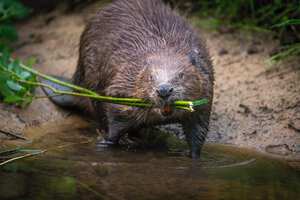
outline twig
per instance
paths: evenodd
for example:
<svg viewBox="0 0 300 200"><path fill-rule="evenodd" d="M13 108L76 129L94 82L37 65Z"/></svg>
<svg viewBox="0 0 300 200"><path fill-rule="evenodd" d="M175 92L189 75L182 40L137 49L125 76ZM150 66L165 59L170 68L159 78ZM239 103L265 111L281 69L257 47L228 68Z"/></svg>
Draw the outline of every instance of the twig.
<svg viewBox="0 0 300 200"><path fill-rule="evenodd" d="M49 85L43 83L21 80L15 80L22 83L24 83L34 85L47 88L51 90L58 95L68 95L82 97L86 97L94 99L111 103L116 103L129 106L148 108L153 107L152 104L146 102L140 99L123 98L107 97L101 96L95 93L96 94L89 94L83 93L73 92L58 90L55 88ZM181 109L186 110L192 112L194 111L193 106L195 106L208 103L206 99L196 100L194 105L193 102L187 101L177 101L175 102L175 106L177 109Z"/></svg>
<svg viewBox="0 0 300 200"><path fill-rule="evenodd" d="M28 81L20 80L15 80L22 83L24 83L34 85L47 88L51 90L55 93L59 95L68 95L82 97L86 97L94 99L111 103L116 103L130 106L145 107L151 107L151 104L143 102L142 100L138 99L123 98L105 97L101 96L97 94L89 94L83 93L73 92L58 90L55 88L49 85L43 83L37 82Z"/></svg>
<svg viewBox="0 0 300 200"><path fill-rule="evenodd" d="M39 96L34 96L33 98L37 100L40 99L47 99L59 96L63 96L61 94L57 94L55 95L51 95L47 96L43 95Z"/></svg>
<svg viewBox="0 0 300 200"><path fill-rule="evenodd" d="M78 180L75 181L83 188L92 193L96 196L100 198L100 199L104 199L104 196L95 190L90 187L86 184Z"/></svg>
<svg viewBox="0 0 300 200"><path fill-rule="evenodd" d="M21 63L20 66L22 68L25 70L30 72L36 75L45 79L61 85L64 86L68 87L80 92L84 92L84 93L97 95L98 94L89 90L72 84L70 84L66 82L61 81L52 77L41 73Z"/></svg>
<svg viewBox="0 0 300 200"><path fill-rule="evenodd" d="M0 163L0 166L2 166L11 162L25 158L41 154L46 152L48 150L41 150L41 151L33 153L29 153L24 155L13 158L10 159Z"/></svg>
<svg viewBox="0 0 300 200"><path fill-rule="evenodd" d="M3 156L5 156L10 155L16 153L20 150L20 147L17 148L8 150L5 150L1 152L0 153L1 158Z"/></svg>
<svg viewBox="0 0 300 200"><path fill-rule="evenodd" d="M16 81L23 83L39 86L47 88L51 90L56 94L63 95L68 95L75 96L86 97L94 99L105 102L110 103L120 104L130 106L146 108L151 108L155 106L150 102L146 102L145 100L137 98L122 98L106 96L102 96L91 90L66 82L60 80L44 74L37 71L21 63L20 63L19 67L37 76L55 83L72 89L74 92L58 90L52 86L38 82L29 81L20 79L19 76L12 71L4 68L3 70L8 72L12 74L16 77ZM187 101L183 100L174 102L173 106L178 109L181 109L193 112L195 107L203 104L207 104L207 99L201 99L194 101ZM10 60L13 61L12 57Z"/></svg>
<svg viewBox="0 0 300 200"><path fill-rule="evenodd" d="M43 150L39 150L36 152L32 153L28 153L24 155L16 157L10 159L0 163L0 166L2 166L9 163L14 162L14 161L29 157L41 154L47 152L51 150L59 149L74 145L80 144L84 144L89 143L94 140L87 140L89 141L84 141L84 142L68 144L62 145L55 147L50 148ZM18 148L16 149L10 150L2 152L0 153L5 154L12 152L13 153L21 150Z"/></svg>
<svg viewBox="0 0 300 200"><path fill-rule="evenodd" d="M127 102L129 106L133 106L133 104L137 104L137 106L148 107L152 107L152 105L142 99L134 98L120 98L104 96L101 96L94 92L90 90L62 81L59 80L47 75L41 73L21 63L20 67L27 71L28 71L40 77L50 81L58 84L75 90L81 92L86 93L87 97L93 98L98 100L105 101L111 103L123 103ZM194 104L190 101L178 101L174 103L176 107L178 102L179 103L178 105L182 110L182 106L187 106L188 108L187 110L193 111L194 110L190 107ZM59 91L52 87L52 88L47 87L50 89L59 93L63 91ZM82 95L82 93L77 93L75 93L75 95L80 96L78 94ZM73 93L69 93L70 96Z"/></svg>
<svg viewBox="0 0 300 200"><path fill-rule="evenodd" d="M6 131L0 130L0 132L6 135L13 137L17 139L25 140L29 140L28 139L15 133L11 133Z"/></svg>

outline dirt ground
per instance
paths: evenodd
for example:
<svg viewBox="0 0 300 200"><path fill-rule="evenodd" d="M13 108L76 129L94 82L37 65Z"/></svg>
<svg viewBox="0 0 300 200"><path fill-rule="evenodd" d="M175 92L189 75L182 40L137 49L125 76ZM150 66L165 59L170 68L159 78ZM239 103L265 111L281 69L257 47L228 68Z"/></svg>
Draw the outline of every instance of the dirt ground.
<svg viewBox="0 0 300 200"><path fill-rule="evenodd" d="M267 61L269 55L276 47L278 42L269 34L257 33L247 33L243 31L228 30L216 31L202 30L201 34L206 38L214 62L216 79L214 105L211 121L211 127L208 141L229 144L254 149L287 158L300 159L300 71L299 60L293 60L271 66ZM61 75L71 77L77 62L79 38L87 21L100 5L95 3L85 8L72 12L66 12L61 8L46 14L40 14L18 25L20 36L15 55L24 58L34 56L37 60L36 69L48 74ZM22 134L27 127L39 126L50 121L57 121L64 120L69 114L53 105L46 99L36 101L24 110L0 104L0 130ZM1 137L5 139L10 137Z"/></svg>

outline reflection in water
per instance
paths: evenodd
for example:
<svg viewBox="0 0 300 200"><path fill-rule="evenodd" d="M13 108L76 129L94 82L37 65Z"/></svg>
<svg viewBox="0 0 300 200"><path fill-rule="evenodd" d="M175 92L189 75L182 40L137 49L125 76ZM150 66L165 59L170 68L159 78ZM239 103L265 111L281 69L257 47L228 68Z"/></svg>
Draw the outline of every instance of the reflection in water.
<svg viewBox="0 0 300 200"><path fill-rule="evenodd" d="M145 150L127 151L123 149L118 149L107 151L96 151L94 142L86 144L68 145L65 148L55 148L43 155L16 162L2 167L0 173L0 199L43 200L77 199L138 200L163 200L167 199L182 200L204 199L208 200L221 199L225 200L270 199L299 199L300 189L300 172L290 168L278 161L270 160L260 156L251 154L244 151L228 147L213 145L206 145L201 161L195 161L183 156L171 156L163 152L155 152L151 150ZM72 132L72 137L68 134L59 133L44 137L30 147L39 148L53 146L64 143L77 143L89 139L87 135Z"/></svg>

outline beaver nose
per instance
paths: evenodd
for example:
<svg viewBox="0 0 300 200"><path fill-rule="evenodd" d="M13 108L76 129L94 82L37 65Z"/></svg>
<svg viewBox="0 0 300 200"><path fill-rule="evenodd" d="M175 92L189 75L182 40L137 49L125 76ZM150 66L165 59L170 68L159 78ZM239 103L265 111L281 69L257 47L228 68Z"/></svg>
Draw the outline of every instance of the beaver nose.
<svg viewBox="0 0 300 200"><path fill-rule="evenodd" d="M164 85L160 85L157 91L159 97L163 98L167 98L172 94L173 90L172 86L168 84L162 84Z"/></svg>

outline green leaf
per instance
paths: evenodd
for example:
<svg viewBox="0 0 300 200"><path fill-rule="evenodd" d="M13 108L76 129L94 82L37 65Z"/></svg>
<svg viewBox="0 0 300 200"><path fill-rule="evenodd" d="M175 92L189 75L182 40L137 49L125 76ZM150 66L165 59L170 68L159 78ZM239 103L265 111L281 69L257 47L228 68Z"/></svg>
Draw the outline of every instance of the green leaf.
<svg viewBox="0 0 300 200"><path fill-rule="evenodd" d="M21 85L13 81L9 80L6 82L6 83L9 88L17 92L18 92L24 89Z"/></svg>
<svg viewBox="0 0 300 200"><path fill-rule="evenodd" d="M15 28L15 27L11 26L13 25L5 24L1 24L0 27L0 39L2 40L6 39L5 40L11 41L9 42L16 41L18 38L17 32Z"/></svg>
<svg viewBox="0 0 300 200"><path fill-rule="evenodd" d="M18 103L22 102L23 98L22 98L18 96L14 95L15 96L6 96L3 101L6 103L10 104L14 103Z"/></svg>
<svg viewBox="0 0 300 200"><path fill-rule="evenodd" d="M6 66L9 71L13 71L13 69L14 69L18 66L16 62L12 62L10 63Z"/></svg>
<svg viewBox="0 0 300 200"><path fill-rule="evenodd" d="M208 100L206 99L201 99L199 100L193 101L193 105L194 107L197 106L203 105L208 103Z"/></svg>
<svg viewBox="0 0 300 200"><path fill-rule="evenodd" d="M283 22L273 25L272 27L281 27L295 25L300 25L300 19L286 19L288 20L284 20Z"/></svg>
<svg viewBox="0 0 300 200"><path fill-rule="evenodd" d="M31 76L33 75L29 73L30 72L24 71L19 74L21 75L19 75L22 80L26 80L27 79Z"/></svg>
<svg viewBox="0 0 300 200"><path fill-rule="evenodd" d="M23 106L29 104L33 99L33 95L32 93L35 86L25 83L19 83L18 80L25 80L36 81L36 76L26 71L20 67L21 63L19 60L12 60L10 54L10 44L15 41L18 37L16 29L13 24L14 20L20 19L28 15L29 10L21 4L19 0L0 0L0 98L5 102ZM28 63L30 66L35 62L32 58Z"/></svg>
<svg viewBox="0 0 300 200"><path fill-rule="evenodd" d="M16 94L8 88L5 84L2 85L0 85L0 96L4 97L5 98L7 96L12 96Z"/></svg>
<svg viewBox="0 0 300 200"><path fill-rule="evenodd" d="M28 15L29 11L29 9L25 7L17 0L1 0L0 3L0 22L5 22L10 21L14 19L19 19L23 18Z"/></svg>
<svg viewBox="0 0 300 200"><path fill-rule="evenodd" d="M14 104L23 107L29 105L33 101L34 97L33 93L36 86L26 83L21 83L17 80L20 80L36 82L37 80L35 75L21 68L21 63L19 60L15 60L11 59L8 51L1 53L0 51L0 97L5 103ZM33 61L30 62L33 63Z"/></svg>
<svg viewBox="0 0 300 200"><path fill-rule="evenodd" d="M15 92L14 92L10 89L6 83L7 80L9 80L9 76L6 74L0 71L0 92L1 96L5 98L7 96L11 96L16 95Z"/></svg>

